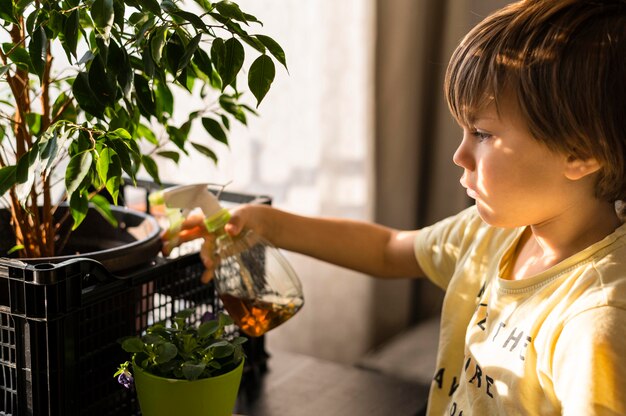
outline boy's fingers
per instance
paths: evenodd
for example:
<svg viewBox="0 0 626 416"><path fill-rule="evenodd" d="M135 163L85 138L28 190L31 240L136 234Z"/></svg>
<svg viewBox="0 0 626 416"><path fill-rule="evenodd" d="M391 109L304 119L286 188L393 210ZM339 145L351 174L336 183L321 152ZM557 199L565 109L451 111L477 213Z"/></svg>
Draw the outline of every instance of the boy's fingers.
<svg viewBox="0 0 626 416"><path fill-rule="evenodd" d="M198 227L200 227L204 228L204 217L196 214L197 215L190 215L183 221L182 225L182 229L190 229Z"/></svg>
<svg viewBox="0 0 626 416"><path fill-rule="evenodd" d="M201 281L203 284L207 284L208 283L212 280L213 276L213 271L212 269L210 270L208 269L204 271L201 277Z"/></svg>
<svg viewBox="0 0 626 416"><path fill-rule="evenodd" d="M201 260L203 264L206 269L203 273L201 277L201 282L205 284L209 282L213 277L214 272L215 262L213 258L213 244L212 240L205 240L202 245L199 255Z"/></svg>
<svg viewBox="0 0 626 416"><path fill-rule="evenodd" d="M179 234L178 233L178 237L181 243L191 241L199 238L203 238L206 234L202 228L196 227L198 228L181 230Z"/></svg>

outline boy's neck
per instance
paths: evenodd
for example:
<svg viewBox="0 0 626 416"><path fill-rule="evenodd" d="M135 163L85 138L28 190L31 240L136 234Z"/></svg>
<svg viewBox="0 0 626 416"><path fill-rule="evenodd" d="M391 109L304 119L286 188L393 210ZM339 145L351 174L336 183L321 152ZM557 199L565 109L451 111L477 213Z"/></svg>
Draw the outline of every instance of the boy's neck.
<svg viewBox="0 0 626 416"><path fill-rule="evenodd" d="M507 277L512 280L522 280L536 275L592 245L610 234L622 224L617 215L613 204L597 201L593 203L586 207L577 206L563 213L559 217L540 224L531 225L526 228L515 249L510 270Z"/></svg>

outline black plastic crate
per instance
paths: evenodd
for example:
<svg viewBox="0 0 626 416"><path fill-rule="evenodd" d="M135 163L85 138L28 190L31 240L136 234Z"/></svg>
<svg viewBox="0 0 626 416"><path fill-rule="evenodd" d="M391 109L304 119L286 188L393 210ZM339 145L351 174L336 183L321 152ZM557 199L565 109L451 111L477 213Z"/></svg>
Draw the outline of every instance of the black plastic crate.
<svg viewBox="0 0 626 416"><path fill-rule="evenodd" d="M0 259L0 414L16 416L28 415L61 416L84 415L139 415L135 395L118 385L112 374L120 363L128 359L128 354L121 349L117 339L134 334L139 335L153 322L168 319L182 309L197 308L193 319L198 320L206 313L215 314L223 309L212 284L204 285L199 281L204 268L196 252L171 259L156 258L154 262L123 277L113 276L97 262L89 259L77 259L62 263L30 265L14 260ZM266 355L262 337L246 343L247 363L243 380L257 377L265 368ZM231 193L220 196L234 203L255 201L269 204L269 199Z"/></svg>

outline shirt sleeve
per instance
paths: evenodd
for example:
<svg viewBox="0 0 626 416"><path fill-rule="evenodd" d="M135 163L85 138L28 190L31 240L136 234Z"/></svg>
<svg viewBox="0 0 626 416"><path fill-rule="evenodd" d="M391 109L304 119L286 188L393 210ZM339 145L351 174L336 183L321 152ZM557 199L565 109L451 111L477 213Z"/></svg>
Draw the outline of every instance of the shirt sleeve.
<svg viewBox="0 0 626 416"><path fill-rule="evenodd" d="M476 207L472 206L451 217L445 219L431 226L422 229L418 232L414 242L414 250L418 263L428 278L441 288L446 289L461 256L466 250L476 232L484 223L478 214Z"/></svg>
<svg viewBox="0 0 626 416"><path fill-rule="evenodd" d="M624 383L626 379L626 310L612 306L601 306L578 314L566 324L555 346L553 365L553 378L555 394L561 403L563 416L611 416L626 415L626 394L624 394Z"/></svg>

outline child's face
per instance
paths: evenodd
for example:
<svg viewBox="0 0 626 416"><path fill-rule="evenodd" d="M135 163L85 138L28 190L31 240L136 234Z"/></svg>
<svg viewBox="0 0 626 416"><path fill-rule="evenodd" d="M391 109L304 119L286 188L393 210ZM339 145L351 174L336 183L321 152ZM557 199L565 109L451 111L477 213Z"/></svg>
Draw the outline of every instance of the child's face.
<svg viewBox="0 0 626 416"><path fill-rule="evenodd" d="M453 161L465 170L460 182L467 190L468 195L475 200L480 214L484 221L492 225L504 227L513 227L538 224L552 219L575 205L575 195L571 195L571 181L564 174L568 156L550 150L531 135L515 106L504 102L499 115L493 104L478 112L472 126L464 126L462 141L454 155Z"/></svg>

